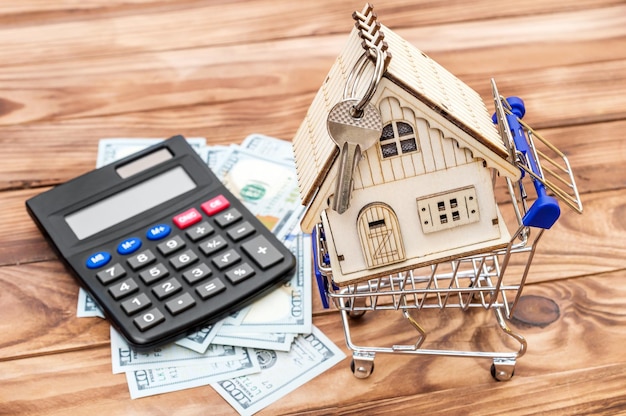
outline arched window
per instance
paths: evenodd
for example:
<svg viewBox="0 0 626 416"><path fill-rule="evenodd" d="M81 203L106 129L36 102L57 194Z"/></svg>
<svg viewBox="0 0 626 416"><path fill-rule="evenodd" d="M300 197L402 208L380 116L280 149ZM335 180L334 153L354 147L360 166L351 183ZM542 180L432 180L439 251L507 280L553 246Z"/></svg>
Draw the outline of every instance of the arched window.
<svg viewBox="0 0 626 416"><path fill-rule="evenodd" d="M391 121L383 127L383 129L380 141L381 155L385 158L391 157L418 151L417 141L414 128L408 123L404 121Z"/></svg>

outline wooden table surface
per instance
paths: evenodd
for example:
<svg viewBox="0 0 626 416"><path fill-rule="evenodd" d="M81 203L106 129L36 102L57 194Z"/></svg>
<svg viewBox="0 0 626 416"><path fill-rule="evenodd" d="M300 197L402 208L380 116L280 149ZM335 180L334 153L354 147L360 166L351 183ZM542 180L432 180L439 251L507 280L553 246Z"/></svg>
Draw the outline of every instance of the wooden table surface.
<svg viewBox="0 0 626 416"><path fill-rule="evenodd" d="M111 374L108 323L97 318L76 318L77 284L65 270L26 213L24 200L95 167L98 139L112 137L206 136L210 144L239 143L247 135L256 132L291 140L352 27L351 13L364 7L360 2L331 0L301 2L269 0L206 1L200 0L17 0L0 2L0 407L0 414L59 414L153 415L234 414L233 409L208 386L131 401L124 376ZM544 235L523 294L540 298L554 308L527 310L532 316L528 323L512 322L512 328L527 337L529 352L518 361L514 378L506 383L492 380L487 360L418 356L380 355L372 376L362 381L351 375L349 358L260 412L264 414L574 414L626 414L626 136L626 3L622 0L535 0L517 1L475 0L471 2L391 0L374 4L379 20L432 57L476 90L491 104L489 78L495 77L502 94L523 96L527 109L526 120L570 157L585 207L583 216L565 209L560 221ZM499 340L491 312L459 313L443 312L423 317L435 342L458 343L479 349ZM338 311L324 309L314 293L314 323L347 353ZM358 329L381 342L405 327L390 316L387 324L366 326L374 318L366 316Z"/></svg>

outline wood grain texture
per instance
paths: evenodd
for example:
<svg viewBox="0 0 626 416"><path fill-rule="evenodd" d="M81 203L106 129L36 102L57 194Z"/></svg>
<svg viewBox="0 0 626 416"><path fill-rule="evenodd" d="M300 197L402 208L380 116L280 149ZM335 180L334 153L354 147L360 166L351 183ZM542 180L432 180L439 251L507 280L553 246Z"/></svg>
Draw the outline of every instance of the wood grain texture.
<svg viewBox="0 0 626 416"><path fill-rule="evenodd" d="M76 319L76 283L59 262L25 211L25 199L95 167L98 140L107 137L166 137L176 134L207 137L210 144L238 143L254 131L291 140L354 24L349 15L363 4L331 0L295 3L287 0L241 0L225 2L206 0L27 0L0 4L0 293L0 415L118 414L157 415L235 414L231 407L208 386L137 400L130 400L124 376L111 374L108 323L97 318ZM564 208L562 218L541 240L523 295L554 301L548 325L534 326L514 321L509 325L528 339L528 353L519 360L512 381L495 383L489 373L490 360L378 354L373 376L361 381L352 376L348 359L259 413L264 414L547 414L626 414L626 312L626 180L624 135L626 114L626 6L622 0L570 0L510 2L477 0L470 5L446 1L391 0L374 6L380 20L479 92L491 110L489 78L494 77L502 94L522 96L527 106L525 120L569 156L582 195L584 214L579 216ZM425 347L482 350L513 347L502 336L490 311L440 311L417 312L416 318L429 332ZM351 323L354 337L363 343L412 342L416 333L397 312L367 313L362 320ZM338 311L324 310L314 290L314 323L349 355Z"/></svg>

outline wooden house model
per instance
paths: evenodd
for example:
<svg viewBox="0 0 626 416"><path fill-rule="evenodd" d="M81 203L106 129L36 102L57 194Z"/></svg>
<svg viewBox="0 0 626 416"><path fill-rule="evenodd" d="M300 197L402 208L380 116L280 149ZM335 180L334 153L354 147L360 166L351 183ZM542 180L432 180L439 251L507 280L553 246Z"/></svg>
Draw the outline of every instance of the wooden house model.
<svg viewBox="0 0 626 416"><path fill-rule="evenodd" d="M317 94L293 140L293 145L301 197L306 209L301 225L304 232L310 232L318 222L323 223L334 281L339 286L476 253L482 253L506 246L511 238L494 197L494 174L517 181L521 170L507 160L508 152L480 95L426 55L378 22L369 5L361 13L355 13L356 26ZM373 47L386 49L387 60L384 73L370 102L380 110L383 127L379 143L365 150L355 169L349 207L342 215L331 208L338 165L338 149L327 131L327 117L332 107L344 98L344 88L350 74L362 54ZM373 72L374 65L368 65L361 78L367 80ZM357 97L368 86L363 81L356 89Z"/></svg>

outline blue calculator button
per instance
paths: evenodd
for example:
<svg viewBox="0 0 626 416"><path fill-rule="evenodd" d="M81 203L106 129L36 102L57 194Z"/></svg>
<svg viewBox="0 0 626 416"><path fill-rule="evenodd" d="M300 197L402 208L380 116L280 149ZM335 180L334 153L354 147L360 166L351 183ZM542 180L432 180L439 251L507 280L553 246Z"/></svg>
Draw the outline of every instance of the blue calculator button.
<svg viewBox="0 0 626 416"><path fill-rule="evenodd" d="M87 259L86 264L87 268L92 269L96 269L101 267L107 264L111 259L111 254L105 251L100 251L102 252L97 252L93 254Z"/></svg>
<svg viewBox="0 0 626 416"><path fill-rule="evenodd" d="M171 230L170 226L166 224L159 224L152 227L147 231L146 236L149 240L158 240L164 238L170 234Z"/></svg>
<svg viewBox="0 0 626 416"><path fill-rule="evenodd" d="M132 237L123 241L119 244L117 248L117 252L122 255L125 255L133 253L141 247L142 243L141 239L136 237Z"/></svg>

